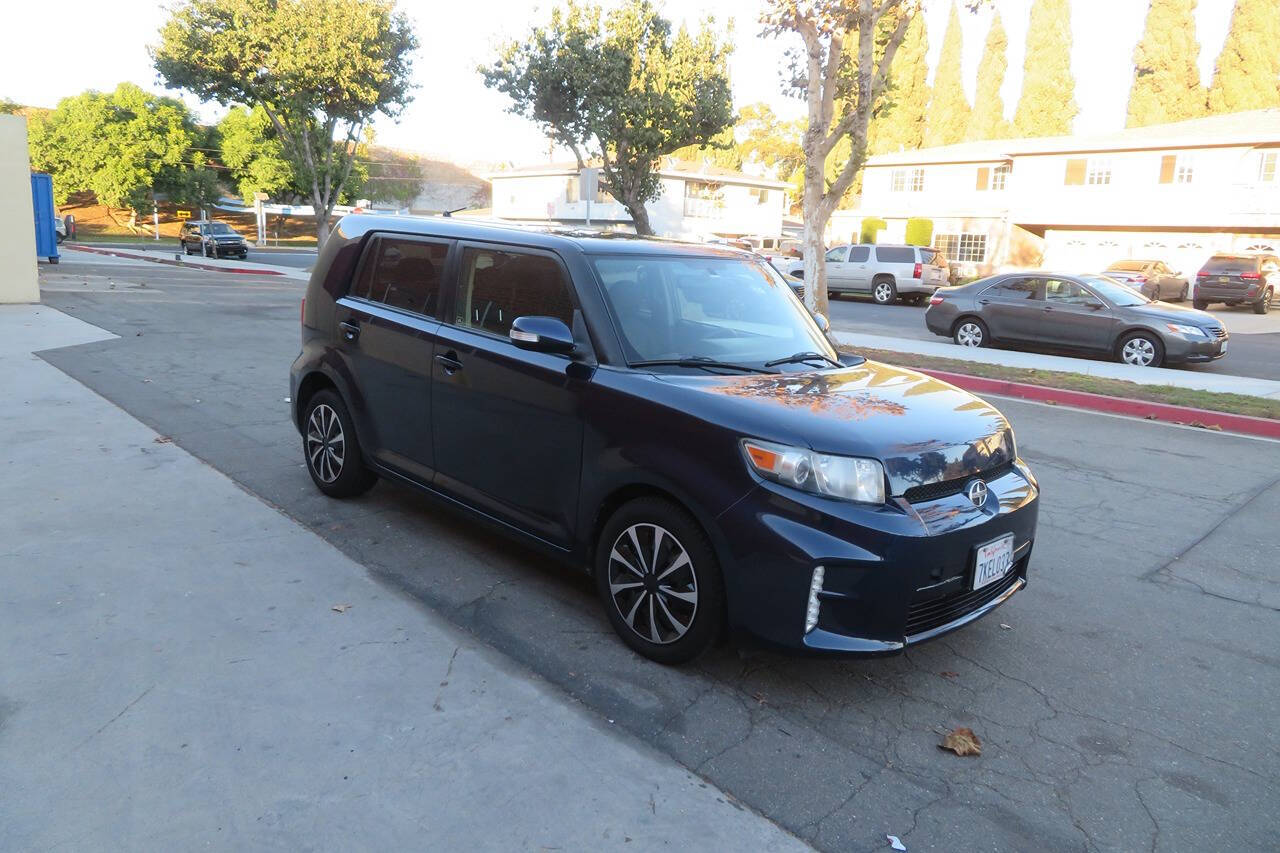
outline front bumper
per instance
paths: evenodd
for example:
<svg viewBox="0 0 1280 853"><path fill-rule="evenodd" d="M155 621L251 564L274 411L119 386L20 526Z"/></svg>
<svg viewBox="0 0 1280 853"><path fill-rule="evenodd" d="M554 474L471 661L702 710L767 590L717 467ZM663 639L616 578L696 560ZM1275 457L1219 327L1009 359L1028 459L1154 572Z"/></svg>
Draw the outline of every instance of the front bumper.
<svg viewBox="0 0 1280 853"><path fill-rule="evenodd" d="M765 482L720 516L721 529L733 552L725 577L731 627L770 645L802 651L868 655L897 653L909 646L944 634L983 616L1024 588L1035 535L1038 510L1038 486L1013 468L989 479L987 503L976 508L963 492L913 504L899 498L882 507L868 507L811 496ZM1001 580L976 591L971 589L975 548L1010 533L1014 535L1014 565ZM804 631L813 571L819 564L825 569L816 628Z"/></svg>
<svg viewBox="0 0 1280 853"><path fill-rule="evenodd" d="M1227 355L1229 337L1215 338L1189 338L1179 334L1171 334L1163 337L1165 348L1165 361L1172 364L1183 363L1200 363L1214 361Z"/></svg>

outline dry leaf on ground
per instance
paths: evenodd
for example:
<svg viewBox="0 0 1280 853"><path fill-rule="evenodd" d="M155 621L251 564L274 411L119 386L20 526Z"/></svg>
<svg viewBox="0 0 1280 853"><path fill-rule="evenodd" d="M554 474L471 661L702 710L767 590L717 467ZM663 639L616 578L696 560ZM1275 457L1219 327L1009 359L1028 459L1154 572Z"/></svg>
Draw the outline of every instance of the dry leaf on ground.
<svg viewBox="0 0 1280 853"><path fill-rule="evenodd" d="M332 606L331 609L332 610L339 613L344 613L353 606L349 604L338 604Z"/></svg>
<svg viewBox="0 0 1280 853"><path fill-rule="evenodd" d="M958 727L945 736L939 748L953 752L958 756L981 755L981 742L977 735L970 729L966 727Z"/></svg>

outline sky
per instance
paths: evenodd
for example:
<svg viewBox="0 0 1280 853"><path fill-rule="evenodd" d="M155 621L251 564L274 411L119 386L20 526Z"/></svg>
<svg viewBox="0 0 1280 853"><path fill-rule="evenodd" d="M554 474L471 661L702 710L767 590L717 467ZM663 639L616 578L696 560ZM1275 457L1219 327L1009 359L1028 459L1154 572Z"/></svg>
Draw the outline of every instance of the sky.
<svg viewBox="0 0 1280 853"><path fill-rule="evenodd" d="M547 140L533 124L507 113L507 99L485 87L475 67L492 56L496 45L545 20L553 3L522 0L400 0L400 7L415 23L421 46L414 61L415 99L397 124L385 119L375 124L378 143L467 164L528 164L547 160ZM10 40L0 55L0 97L30 105L54 107L60 98L89 89L109 90L125 79L154 90L162 90L146 50L167 15L165 5L154 0L60 0L57 5L57 31L50 34L49 8L37 3L17 3L6 13L11 33L27 33L31 37ZM1077 133L1106 132L1123 128L1132 68L1132 51L1141 35L1148 3L1144 0L1072 0L1072 68L1076 81ZM723 29L732 21L731 76L736 106L764 100L785 118L803 115L803 103L782 93L780 73L786 48L799 45L799 37L762 37L757 20L764 0L658 0L664 15L694 27L708 15ZM1009 39L1009 68L1003 92L1006 111L1011 117L1020 87L1030 0L996 0L978 13L961 12L967 94L973 99L976 71L993 8L999 10ZM1199 0L1196 17L1201 76L1207 84L1226 33L1234 0ZM931 73L939 52L951 0L925 0ZM215 121L223 111L187 96L183 99L206 121Z"/></svg>

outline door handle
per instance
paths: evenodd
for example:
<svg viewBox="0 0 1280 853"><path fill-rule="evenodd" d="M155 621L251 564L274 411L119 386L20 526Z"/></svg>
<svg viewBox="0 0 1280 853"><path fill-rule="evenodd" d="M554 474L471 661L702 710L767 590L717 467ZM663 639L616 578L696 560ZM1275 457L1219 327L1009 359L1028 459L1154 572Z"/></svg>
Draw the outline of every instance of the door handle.
<svg viewBox="0 0 1280 853"><path fill-rule="evenodd" d="M989 299L981 299L977 301L979 305L985 305L990 304L991 300Z"/></svg>
<svg viewBox="0 0 1280 853"><path fill-rule="evenodd" d="M463 364L457 358L456 351L450 350L448 353L435 355L435 359L441 366L446 375L452 375L463 368Z"/></svg>
<svg viewBox="0 0 1280 853"><path fill-rule="evenodd" d="M349 342L355 342L359 336L360 332L359 324L344 321L339 323L344 339Z"/></svg>

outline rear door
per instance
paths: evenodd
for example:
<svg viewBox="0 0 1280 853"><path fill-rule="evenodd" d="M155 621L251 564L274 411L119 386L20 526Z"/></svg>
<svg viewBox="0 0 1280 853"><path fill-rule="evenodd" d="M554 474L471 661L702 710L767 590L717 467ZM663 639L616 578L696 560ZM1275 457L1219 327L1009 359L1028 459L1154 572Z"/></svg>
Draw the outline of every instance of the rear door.
<svg viewBox="0 0 1280 853"><path fill-rule="evenodd" d="M871 266L871 247L864 245L855 245L850 248L849 260L846 266L846 276L845 280L849 289L857 291L869 291L871 278L869 271Z"/></svg>
<svg viewBox="0 0 1280 853"><path fill-rule="evenodd" d="M1041 316L1044 305L1042 280L1035 277L1011 277L994 284L982 292L976 299L980 315L994 338L1009 341L1035 341L1041 322Z"/></svg>
<svg viewBox="0 0 1280 853"><path fill-rule="evenodd" d="M355 385L350 401L364 447L379 463L422 482L430 482L434 475L434 459L431 438L432 361L443 282L450 273L454 241L403 235L377 235L366 248L351 291L335 303L341 349Z"/></svg>
<svg viewBox="0 0 1280 853"><path fill-rule="evenodd" d="M1077 349L1104 350L1110 346L1115 322L1112 311L1105 303L1079 283L1068 279L1043 279L1044 297L1041 313L1042 319L1035 338L1051 346Z"/></svg>
<svg viewBox="0 0 1280 853"><path fill-rule="evenodd" d="M559 546L568 547L573 537L577 512L583 428L580 402L589 385L589 373L566 355L532 352L515 347L508 338L511 321L520 316L551 316L574 328L578 305L567 270L556 255L539 249L464 242L460 247L457 283L454 298L434 349L432 414L437 488L497 518ZM580 321L577 325L580 353L590 354L590 342Z"/></svg>

